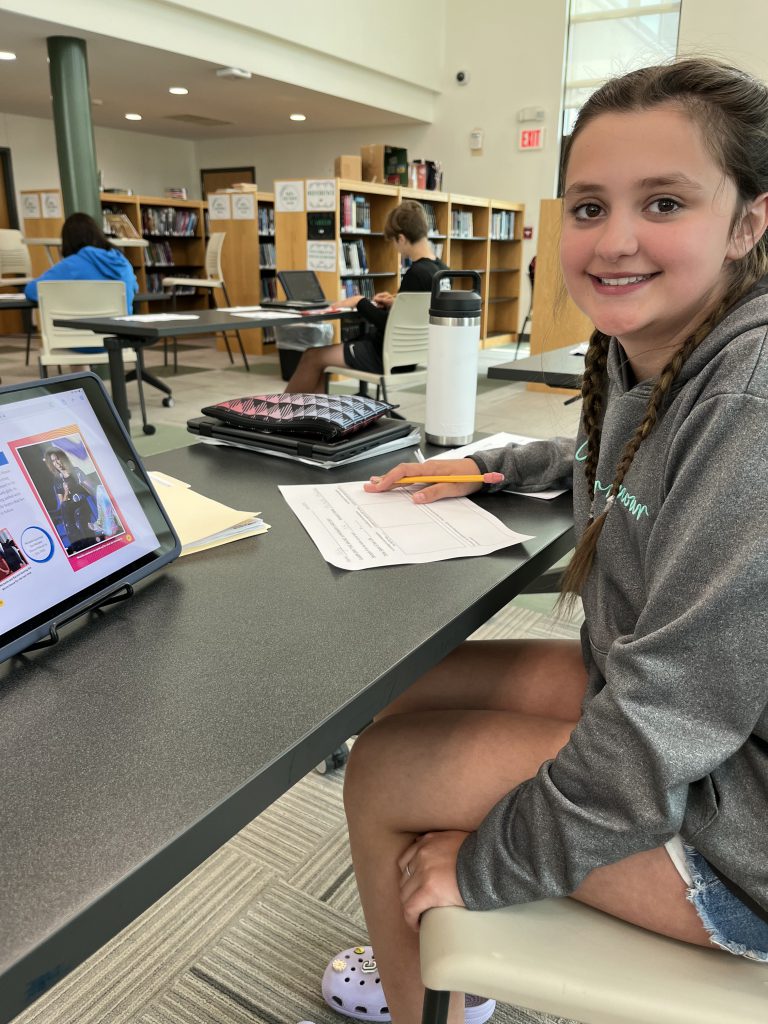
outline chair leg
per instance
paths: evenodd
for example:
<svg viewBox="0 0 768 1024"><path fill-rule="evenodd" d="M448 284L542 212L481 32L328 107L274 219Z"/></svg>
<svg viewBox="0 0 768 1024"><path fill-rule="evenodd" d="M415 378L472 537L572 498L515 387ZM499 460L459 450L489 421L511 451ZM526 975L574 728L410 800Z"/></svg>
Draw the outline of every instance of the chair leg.
<svg viewBox="0 0 768 1024"><path fill-rule="evenodd" d="M237 338L244 364L247 371L250 372L250 367L246 355L240 332L235 330L235 334ZM227 306L231 306L232 304L223 281L222 282L222 289Z"/></svg>
<svg viewBox="0 0 768 1024"><path fill-rule="evenodd" d="M42 359L43 358L39 358L39 375L40 379L45 379L48 375L47 370L47 366L43 364Z"/></svg>
<svg viewBox="0 0 768 1024"><path fill-rule="evenodd" d="M422 1024L446 1024L449 1007L450 996L450 992L432 990L427 988L425 991L422 1015Z"/></svg>
<svg viewBox="0 0 768 1024"><path fill-rule="evenodd" d="M30 309L22 310L22 321L26 331L26 345L25 366L29 365L29 362L31 350L31 339L33 328L32 314Z"/></svg>
<svg viewBox="0 0 768 1024"><path fill-rule="evenodd" d="M135 373L138 391L142 422L142 429L145 434L150 434L155 432L155 428L148 424L142 377L143 371L143 353L140 347L136 347L136 366Z"/></svg>

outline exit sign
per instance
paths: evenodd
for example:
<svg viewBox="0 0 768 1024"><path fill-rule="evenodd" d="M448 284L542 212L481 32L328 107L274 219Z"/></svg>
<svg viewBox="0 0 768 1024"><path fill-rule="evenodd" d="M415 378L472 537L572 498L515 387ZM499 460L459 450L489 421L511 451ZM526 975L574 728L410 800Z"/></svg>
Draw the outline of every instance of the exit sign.
<svg viewBox="0 0 768 1024"><path fill-rule="evenodd" d="M519 150L538 150L543 148L544 144L544 127L521 129L519 136Z"/></svg>

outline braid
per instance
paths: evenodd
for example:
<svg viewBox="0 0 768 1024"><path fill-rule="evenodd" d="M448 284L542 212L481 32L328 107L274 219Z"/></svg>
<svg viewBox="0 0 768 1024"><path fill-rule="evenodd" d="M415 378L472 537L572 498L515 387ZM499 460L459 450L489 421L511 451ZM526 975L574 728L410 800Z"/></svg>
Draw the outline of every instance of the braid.
<svg viewBox="0 0 768 1024"><path fill-rule="evenodd" d="M603 512L595 518L590 514L590 519L561 581L561 593L557 603L567 609L571 607L582 589L591 569L597 545L604 523L636 454L644 440L649 436L659 417L659 413L670 390L683 365L697 347L724 317L728 310L755 282L751 276L742 281L738 293L723 300L674 354L662 370L650 396L643 419L622 451ZM588 456L585 470L593 510L595 498L596 465L599 454L599 429L587 425L587 414L585 410L583 420L588 433ZM592 457L592 438L596 432L598 440L598 451L594 453L595 466L589 477L587 468ZM603 340L606 336L595 330L591 340L590 351L598 334ZM588 386L585 378L582 390L586 407ZM602 398L599 403L602 409Z"/></svg>
<svg viewBox="0 0 768 1024"><path fill-rule="evenodd" d="M582 382L582 419L588 442L585 471L590 494L593 498L599 454L603 412L606 387L606 369L610 337L595 329L592 335L585 359L585 370Z"/></svg>

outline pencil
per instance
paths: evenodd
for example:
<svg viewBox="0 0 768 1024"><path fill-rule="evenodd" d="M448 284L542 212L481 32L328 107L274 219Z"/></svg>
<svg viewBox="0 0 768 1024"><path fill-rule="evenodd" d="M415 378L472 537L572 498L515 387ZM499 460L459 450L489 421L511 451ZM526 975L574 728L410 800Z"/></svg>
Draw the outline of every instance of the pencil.
<svg viewBox="0 0 768 1024"><path fill-rule="evenodd" d="M503 475L498 473L490 473L486 474L441 476L424 476L404 477L396 481L396 485L403 485L423 483L425 484L446 483L496 483L503 479Z"/></svg>

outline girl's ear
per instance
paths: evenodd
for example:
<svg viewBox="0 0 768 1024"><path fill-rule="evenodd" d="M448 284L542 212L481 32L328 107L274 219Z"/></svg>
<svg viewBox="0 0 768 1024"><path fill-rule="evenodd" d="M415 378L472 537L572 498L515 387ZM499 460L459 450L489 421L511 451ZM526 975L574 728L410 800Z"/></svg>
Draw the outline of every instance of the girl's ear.
<svg viewBox="0 0 768 1024"><path fill-rule="evenodd" d="M726 256L727 260L739 260L753 249L768 227L768 191L756 197L748 206L734 230L729 243Z"/></svg>

